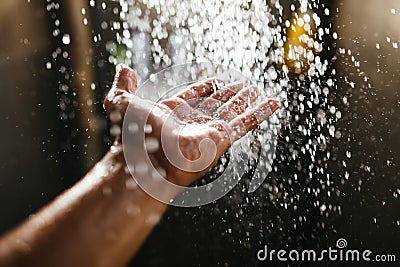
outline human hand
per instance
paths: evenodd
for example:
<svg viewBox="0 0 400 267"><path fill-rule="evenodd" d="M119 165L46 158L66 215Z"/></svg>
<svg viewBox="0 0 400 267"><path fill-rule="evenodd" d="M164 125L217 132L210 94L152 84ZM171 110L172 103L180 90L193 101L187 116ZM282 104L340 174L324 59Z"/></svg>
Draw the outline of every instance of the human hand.
<svg viewBox="0 0 400 267"><path fill-rule="evenodd" d="M166 179L178 185L187 186L208 172L226 150L237 140L252 130L280 107L279 101L274 99L268 99L253 109L248 109L249 105L256 100L260 92L255 85L248 86L240 82L226 85L224 81L217 79L211 79L191 85L174 96L156 103L146 100L134 95L137 87L137 81L135 72L127 66L118 65L114 82L112 87L105 99L104 106L113 125L121 130L123 120L129 104L134 108L127 111L134 112L133 116L142 117L147 116L146 138L151 148L147 150L153 164L164 171ZM119 133L116 139L115 146L121 146Z"/></svg>

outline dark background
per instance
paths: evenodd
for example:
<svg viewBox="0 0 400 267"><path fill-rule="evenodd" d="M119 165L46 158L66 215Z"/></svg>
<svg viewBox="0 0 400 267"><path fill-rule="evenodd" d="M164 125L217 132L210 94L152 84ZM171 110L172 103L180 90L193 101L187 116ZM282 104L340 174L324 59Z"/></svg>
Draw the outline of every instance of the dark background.
<svg viewBox="0 0 400 267"><path fill-rule="evenodd" d="M324 4L332 10L339 9L321 23L328 25L333 22L341 38L337 41L326 38L322 57L331 61L330 68L338 71L332 76L340 86L331 92L329 102L341 107L342 117L336 125L342 136L328 142L332 160L321 162L329 172L334 189L331 196L309 194L306 189L322 189L325 176L316 174L311 180L305 170L312 162L306 154L299 160L291 160L286 157L295 148L300 149L307 141L297 129L315 109L310 109L296 121L290 121L291 129L284 127L281 132L277 152L276 171L270 174L262 188L251 194L246 193L250 174L246 175L240 184L221 200L199 208L170 208L134 259L131 265L146 266L251 266L260 264L255 253L265 245L275 249L324 249L335 244L337 238L345 238L351 248L370 249L377 253L395 254L400 259L398 247L400 240L400 191L400 139L399 52L388 44L381 44L381 50L375 50L375 43L387 36L392 36L392 41L400 41L400 35L395 26L400 20L396 16L385 18L394 2L389 1L382 8L387 13L375 11L373 2L364 0L362 7L353 2L344 4L336 1L328 1ZM2 40L0 47L0 83L2 96L0 100L0 137L2 148L0 155L0 234L17 225L83 176L106 151L111 141L105 116L102 110L102 99L109 88L114 74L114 65L109 62L110 52L106 45L114 41L118 30L111 27L113 21L119 20L117 3L108 0L105 10L99 2L93 7L78 1L37 3L6 0L0 4L0 33ZM296 99L296 93L302 92L307 96L308 81L300 82L294 74L292 80L294 90L289 92L289 101ZM356 70L350 56L337 53L338 47L350 47L354 55L361 59L361 70ZM76 26L76 13L89 19L90 24L83 30ZM333 208L321 213L319 202L331 204ZM64 44L61 37L68 32L72 44ZM357 84L352 88L344 77L348 77ZM343 182L345 170L349 172L349 179ZM99 34L102 40L94 42L93 38ZM366 83L361 72L365 72L369 79ZM348 104L343 104L343 96L348 97ZM86 5L85 15L78 12ZM295 172L298 177L296 183L292 179ZM351 158L346 157L346 151L351 151ZM290 200L295 198L296 210ZM322 148L318 158L324 158ZM269 189L279 188L277 193ZM289 135L291 142L284 140ZM283 16L291 17L290 12Z"/></svg>

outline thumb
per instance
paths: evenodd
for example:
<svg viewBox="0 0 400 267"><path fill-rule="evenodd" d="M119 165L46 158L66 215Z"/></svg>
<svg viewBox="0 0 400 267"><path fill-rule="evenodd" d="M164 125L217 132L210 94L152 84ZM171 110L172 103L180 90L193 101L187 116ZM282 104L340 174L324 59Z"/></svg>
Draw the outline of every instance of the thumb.
<svg viewBox="0 0 400 267"><path fill-rule="evenodd" d="M108 114L112 123L115 124L120 124L129 101L135 92L137 87L137 79L136 72L131 68L126 65L122 64L118 64L116 67L116 71L113 83L110 90L106 96L104 100L104 107Z"/></svg>
<svg viewBox="0 0 400 267"><path fill-rule="evenodd" d="M136 90L137 86L137 77L136 73L133 69L128 66L124 64L118 64L116 67L116 72L112 87L112 89L120 90L128 92L134 94Z"/></svg>

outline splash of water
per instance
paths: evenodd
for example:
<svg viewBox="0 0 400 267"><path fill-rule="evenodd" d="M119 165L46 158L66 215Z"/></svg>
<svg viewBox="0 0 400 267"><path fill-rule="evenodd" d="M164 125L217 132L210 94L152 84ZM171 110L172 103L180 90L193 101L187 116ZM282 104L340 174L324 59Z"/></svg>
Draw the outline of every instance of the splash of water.
<svg viewBox="0 0 400 267"><path fill-rule="evenodd" d="M266 4L262 1L162 1L155 0L129 1L122 0L120 14L123 21L121 34L116 35L119 42L127 47L125 63L133 64L142 80L147 78L149 74L166 67L188 61L211 61L240 70L243 74L258 82L259 87L263 89L263 97L274 96L281 99L285 108L280 115L282 126L280 141L281 153L278 152L273 169L276 173L286 168L284 182L275 180L268 181L263 185L271 201L285 208L296 209L296 203L303 200L294 184L301 185L303 193L316 196L315 205L320 207L321 213L340 212L341 207L318 201L318 195L340 194L333 183L327 165L332 159L328 144L330 139L341 138L341 134L334 125L341 117L341 110L331 102L330 95L337 88L336 81L331 77L336 73L327 59L319 55L324 49L322 41L328 38L337 38L337 34L332 30L331 25L322 25L321 16L330 16L330 10L304 0L288 7L284 7L279 1L273 0ZM271 138L260 128L253 135L263 140ZM254 152L250 154L254 160L250 160L250 167L256 163L257 147ZM285 8L292 14L284 19ZM117 63L117 58L112 59Z"/></svg>

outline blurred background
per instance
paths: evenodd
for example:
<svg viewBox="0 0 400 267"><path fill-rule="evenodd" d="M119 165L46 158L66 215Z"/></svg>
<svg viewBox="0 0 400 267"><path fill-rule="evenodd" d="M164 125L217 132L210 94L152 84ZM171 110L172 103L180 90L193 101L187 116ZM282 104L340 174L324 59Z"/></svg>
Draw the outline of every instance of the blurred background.
<svg viewBox="0 0 400 267"><path fill-rule="evenodd" d="M307 119L308 113L302 114L283 128L278 145L279 153L275 171L270 173L263 187L251 194L244 191L252 174L245 176L240 185L218 202L202 207L189 209L170 208L131 264L145 266L254 266L258 264L255 253L266 244L273 248L326 248L334 245L338 238L345 238L351 247L373 249L377 252L396 254L400 258L397 247L400 241L400 115L400 54L398 50L400 39L400 1L377 1L370 0L336 1L332 0L313 8L322 17L321 27L330 26L338 35L327 34L323 42L323 50L319 52L321 59L329 61L327 75L338 84L330 92L328 100L341 110L340 118L335 125L340 138L331 138L327 144L332 158L323 166L329 171L332 195L313 194L314 190L324 190L326 183L322 184L318 177L326 177L315 170L313 180L305 170L312 162L308 156L301 157L295 161L284 157L305 144L298 126ZM112 83L115 63L124 61L137 69L142 79L156 69L152 37L132 28L131 35L125 36L126 22L121 17L125 5L112 0L96 1L24 1L2 0L0 6L0 83L2 96L0 100L0 137L2 148L0 155L0 233L4 233L24 220L82 177L106 152L112 141L107 120L102 107L102 100ZM294 101L300 92L312 82L301 77L304 70L297 71L289 67L289 75L293 90L288 93L288 101ZM292 21L302 1L282 1L283 11L276 23L283 26L286 20ZM287 42L297 40L298 36L286 30ZM130 47L119 42L124 37L133 40ZM309 107L310 114L317 112L317 107ZM137 54L128 58L129 48ZM294 206L288 195L297 199ZM142 5L140 12L146 13L146 6ZM265 5L273 5L276 1L267 1ZM315 203L328 203L323 208ZM172 46L172 53L181 48Z"/></svg>
<svg viewBox="0 0 400 267"><path fill-rule="evenodd" d="M112 81L114 68L108 61L108 55L104 42L115 37L110 28L102 29L100 23L106 19L111 24L114 17L119 18L112 11L112 5L118 5L110 2L111 11L93 7L89 9L88 3L81 4L76 1L62 3L29 1L7 1L0 2L0 34L3 40L0 45L0 67L1 87L4 94L1 100L1 139L3 150L1 154L0 187L1 233L11 228L49 201L80 178L104 153L108 147L107 124L102 108L102 100ZM105 41L94 42L93 38L100 32ZM87 26L81 22L87 16Z"/></svg>

